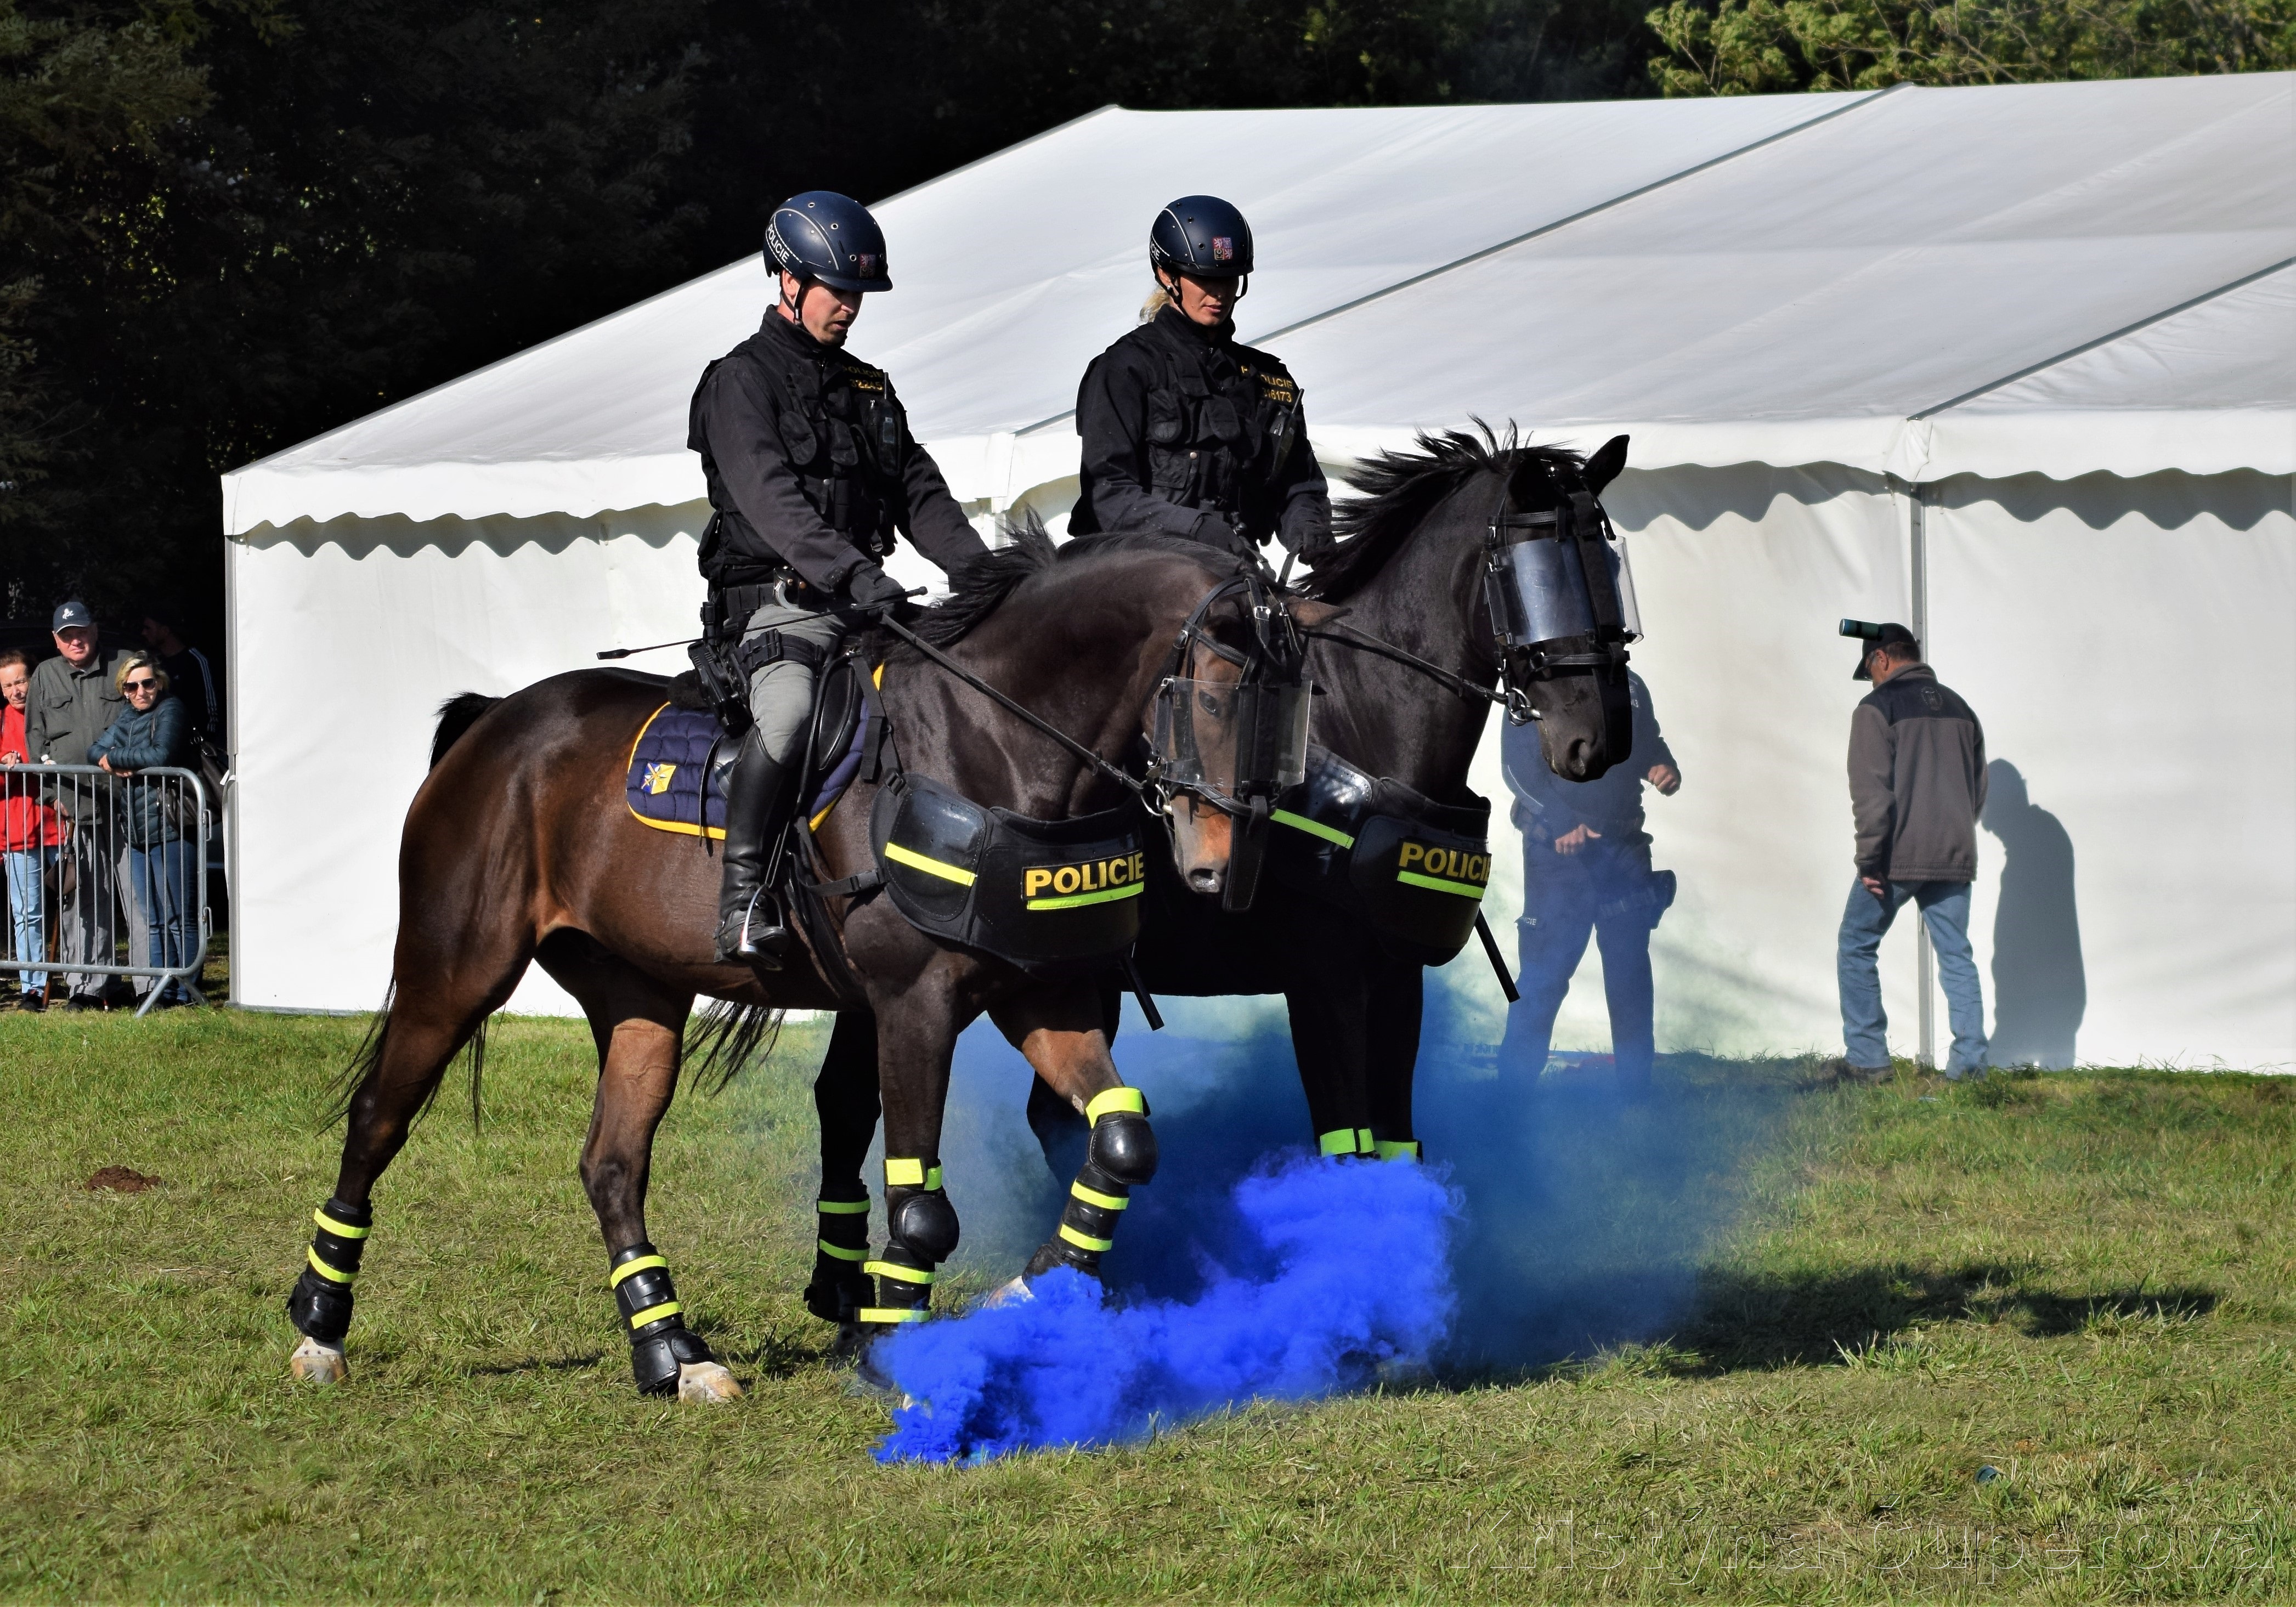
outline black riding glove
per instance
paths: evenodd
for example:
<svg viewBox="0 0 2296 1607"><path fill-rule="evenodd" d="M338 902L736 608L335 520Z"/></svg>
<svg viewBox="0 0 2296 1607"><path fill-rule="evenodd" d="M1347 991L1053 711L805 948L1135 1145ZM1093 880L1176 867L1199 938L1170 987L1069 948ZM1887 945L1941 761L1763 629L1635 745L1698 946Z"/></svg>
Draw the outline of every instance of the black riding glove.
<svg viewBox="0 0 2296 1607"><path fill-rule="evenodd" d="M890 609L906 600L906 591L882 568L873 564L856 570L846 584L847 594L856 606L866 610Z"/></svg>
<svg viewBox="0 0 2296 1607"><path fill-rule="evenodd" d="M1311 522L1295 529L1287 529L1279 533L1279 540L1309 567L1320 566L1336 549L1336 541L1328 526Z"/></svg>

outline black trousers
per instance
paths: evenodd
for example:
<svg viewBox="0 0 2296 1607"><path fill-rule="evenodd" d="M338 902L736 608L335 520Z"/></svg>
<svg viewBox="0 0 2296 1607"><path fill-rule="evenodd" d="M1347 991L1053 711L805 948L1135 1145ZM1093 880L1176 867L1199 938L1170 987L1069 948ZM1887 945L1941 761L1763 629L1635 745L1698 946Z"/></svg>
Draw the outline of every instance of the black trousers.
<svg viewBox="0 0 2296 1607"><path fill-rule="evenodd" d="M1503 1076L1536 1078L1547 1060L1556 1016L1592 934L1602 955L1615 1065L1623 1081L1647 1080L1654 1054L1653 992L1649 951L1652 911L1644 898L1651 873L1648 843L1617 849L1592 841L1574 856L1558 855L1544 839L1525 836L1525 912L1518 923L1521 1000L1511 1007L1498 1056Z"/></svg>

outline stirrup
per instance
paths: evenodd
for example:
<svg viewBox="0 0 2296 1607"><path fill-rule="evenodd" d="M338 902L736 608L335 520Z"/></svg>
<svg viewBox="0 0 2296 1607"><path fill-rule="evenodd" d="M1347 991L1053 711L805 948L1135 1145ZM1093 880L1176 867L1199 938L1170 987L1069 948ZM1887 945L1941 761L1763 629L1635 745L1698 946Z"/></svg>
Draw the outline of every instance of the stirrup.
<svg viewBox="0 0 2296 1607"><path fill-rule="evenodd" d="M733 943L725 949L730 958L770 972L782 970L782 962L794 947L793 933L778 919L759 919L762 902L771 915L778 917L778 910L761 886L752 896L743 912Z"/></svg>

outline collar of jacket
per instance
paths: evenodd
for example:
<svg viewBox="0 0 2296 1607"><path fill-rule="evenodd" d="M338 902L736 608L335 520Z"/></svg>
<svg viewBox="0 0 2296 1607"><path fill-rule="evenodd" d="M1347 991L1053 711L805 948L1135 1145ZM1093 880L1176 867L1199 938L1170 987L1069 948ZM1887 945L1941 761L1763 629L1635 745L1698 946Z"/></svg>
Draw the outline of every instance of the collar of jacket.
<svg viewBox="0 0 2296 1607"><path fill-rule="evenodd" d="M821 360L835 349L816 340L800 324L783 316L777 306L767 311L761 327L761 332L782 342L793 352L811 359Z"/></svg>
<svg viewBox="0 0 2296 1607"><path fill-rule="evenodd" d="M1225 321L1218 326L1207 328L1188 318L1177 306L1168 303L1158 314L1153 323L1168 334L1196 348L1217 353L1225 352L1233 341L1234 326L1232 320Z"/></svg>
<svg viewBox="0 0 2296 1607"><path fill-rule="evenodd" d="M1924 662L1917 662L1899 669L1893 674L1884 686L1909 678L1935 680L1934 669Z"/></svg>

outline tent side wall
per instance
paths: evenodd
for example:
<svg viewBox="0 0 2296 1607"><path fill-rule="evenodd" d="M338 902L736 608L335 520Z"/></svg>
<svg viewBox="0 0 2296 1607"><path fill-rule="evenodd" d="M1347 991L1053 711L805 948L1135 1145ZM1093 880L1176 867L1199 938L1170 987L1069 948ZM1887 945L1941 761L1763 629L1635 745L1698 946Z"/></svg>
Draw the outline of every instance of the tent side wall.
<svg viewBox="0 0 2296 1607"><path fill-rule="evenodd" d="M347 1011L375 1008L388 987L398 916L397 858L405 811L423 778L439 704L461 691L503 694L554 674L594 665L596 650L691 635L701 595L694 553L706 504L596 516L463 521L348 519L261 529L230 543L234 637L237 873L233 918L233 1001L250 1007ZM571 1014L574 1003L537 970L521 985L509 1009ZM668 674L684 667L674 650L632 660L632 666Z"/></svg>

